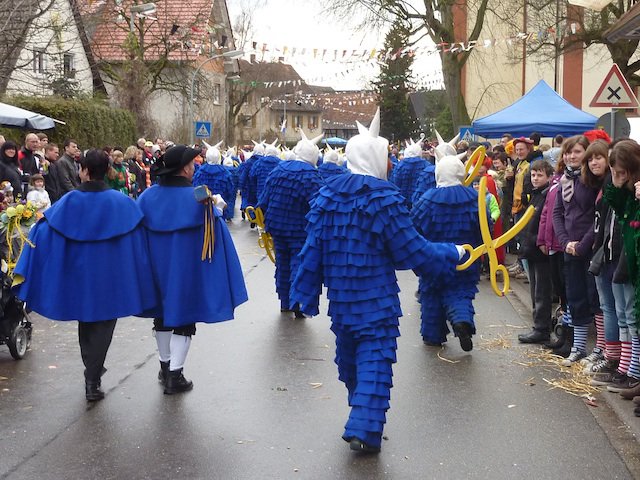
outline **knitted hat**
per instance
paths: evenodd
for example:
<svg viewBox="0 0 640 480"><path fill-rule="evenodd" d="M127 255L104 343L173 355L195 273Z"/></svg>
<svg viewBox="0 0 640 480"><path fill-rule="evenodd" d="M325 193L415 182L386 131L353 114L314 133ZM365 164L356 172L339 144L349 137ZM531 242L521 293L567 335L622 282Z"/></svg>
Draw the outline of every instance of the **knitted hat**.
<svg viewBox="0 0 640 480"><path fill-rule="evenodd" d="M357 121L356 124L360 133L347 141L345 152L348 158L348 167L354 174L370 175L380 179L387 180L387 164L388 140L378 136L380 128L380 110L379 106L369 128L365 127Z"/></svg>

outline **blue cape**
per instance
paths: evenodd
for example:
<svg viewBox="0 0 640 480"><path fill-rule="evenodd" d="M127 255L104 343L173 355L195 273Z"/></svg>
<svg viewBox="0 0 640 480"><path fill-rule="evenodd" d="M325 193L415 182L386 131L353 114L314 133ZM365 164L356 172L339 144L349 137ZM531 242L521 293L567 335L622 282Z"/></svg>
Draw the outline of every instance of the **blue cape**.
<svg viewBox="0 0 640 480"><path fill-rule="evenodd" d="M220 218L220 214L215 208L215 248L212 262L200 260L204 234L204 206L195 201L193 187L174 187L154 185L144 191L137 201L145 216L143 222L148 234L153 275L161 300L154 308L144 312L143 316L163 318L165 326L176 327L198 322L213 323L232 319L236 307L248 300L241 268L234 244L225 224Z"/></svg>
<svg viewBox="0 0 640 480"><path fill-rule="evenodd" d="M235 206L236 191L233 182L232 174L224 166L211 164L206 163L202 165L194 175L193 182L193 186L206 185L212 193L221 195L227 204L223 215L225 219L232 219Z"/></svg>
<svg viewBox="0 0 640 480"><path fill-rule="evenodd" d="M116 190L104 190L99 192L73 191L66 194L48 210L32 230L29 237L35 248L26 244L14 272L16 279L23 277L24 281L15 288L18 297L27 302L31 309L50 319L61 320L101 321L138 314L157 303L149 259L146 236L141 223L142 214L136 203Z"/></svg>

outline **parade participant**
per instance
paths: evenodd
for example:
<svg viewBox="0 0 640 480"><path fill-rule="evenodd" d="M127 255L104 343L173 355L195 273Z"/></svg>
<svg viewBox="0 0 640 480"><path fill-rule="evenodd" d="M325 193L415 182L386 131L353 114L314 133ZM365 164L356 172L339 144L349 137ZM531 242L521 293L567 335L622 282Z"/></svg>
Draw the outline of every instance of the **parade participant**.
<svg viewBox="0 0 640 480"><path fill-rule="evenodd" d="M428 190L436 186L435 173L435 164L427 161L424 169L420 172L413 198L413 203L417 202L422 195ZM455 146L460 135L456 135L453 139L448 142L444 141L439 133L436 130L436 133L438 144L433 150L434 157L436 162L442 158L449 155L456 155L456 150Z"/></svg>
<svg viewBox="0 0 640 480"><path fill-rule="evenodd" d="M230 173L232 179L233 189L233 193L229 199L227 199L227 209L231 219L235 216L235 205L237 196L238 188L238 163L234 161L232 156L226 156L223 161L223 165L226 170Z"/></svg>
<svg viewBox="0 0 640 480"><path fill-rule="evenodd" d="M477 245L482 242L478 214L478 193L463 184L466 174L462 159L466 157L466 152L458 155L448 155L438 160L435 171L437 187L429 190L416 202L411 214L416 229L429 241ZM475 332L473 299L478 291L477 286L479 279L479 266L477 262L466 270L455 272L453 280L445 285L429 274L421 275L419 287L421 310L421 335L425 344L431 346L441 346L446 340L449 329L447 325L448 319L463 351L471 351L473 347L472 336Z"/></svg>
<svg viewBox="0 0 640 480"><path fill-rule="evenodd" d="M534 215L522 231L522 256L528 261L530 280L530 293L532 304L533 329L528 333L517 335L520 343L543 343L549 341L552 324L552 285L549 280L551 276L551 263L547 251L538 247L537 243L541 217L549 187L549 183L553 172L551 165L546 160L536 160L530 167L532 188L529 202L535 209Z"/></svg>
<svg viewBox="0 0 640 480"><path fill-rule="evenodd" d="M397 338L400 334L398 318L402 315L400 307L395 269L414 269L424 275L431 274L445 282L453 278L453 270L464 251L452 245L434 245L425 240L412 226L404 199L395 186L387 182L387 140L378 136L380 125L379 108L369 130L358 123L359 134L349 140L345 148L351 173L333 176L312 201L308 216L307 239L300 256L301 262L292 290L291 302L299 302L302 312L317 316L322 284L326 286L333 332L336 336L336 361L340 380L346 384L351 411L342 438L349 443L352 450L366 452L379 452L389 403L392 380L392 365L396 360Z"/></svg>
<svg viewBox="0 0 640 480"><path fill-rule="evenodd" d="M249 206L255 206L258 201L255 179L251 177L251 170L255 162L264 156L265 150L263 143L258 143L253 140L254 148L250 155L245 152L245 160L239 170L239 183L242 199L241 208L243 212Z"/></svg>
<svg viewBox="0 0 640 480"><path fill-rule="evenodd" d="M595 203L599 190L584 183L581 178L581 163L589 144L587 137L580 135L566 139L567 153L565 172L560 181L561 186L556 199L553 216L553 225L558 240L564 252L564 274L568 306L573 324L573 346L569 352L565 352L570 363L578 362L586 356L586 346L589 326L593 321L595 312L599 310L598 297L594 277L588 271L591 258L594 237L593 224L595 216ZM565 342L567 346L571 343Z"/></svg>
<svg viewBox="0 0 640 480"><path fill-rule="evenodd" d="M192 182L194 171L194 160L200 151L183 145L175 145L166 151L156 172L159 178L159 183L147 189L139 196L138 203L144 215L144 225L147 231L153 277L161 300L154 308L146 311L143 316L154 317L154 327L161 369L158 378L164 385L164 394L175 394L191 390L194 384L183 376L183 369L197 322L214 323L233 319L234 309L248 299L238 257L226 224L220 220L222 213L216 208L212 209L214 226L204 219L209 207L195 199ZM212 258L206 259L204 254L203 239L209 228L213 228L214 249ZM224 205L220 195L214 195L214 203Z"/></svg>
<svg viewBox="0 0 640 480"><path fill-rule="evenodd" d="M103 180L109 166L109 157L103 150L90 150L83 159L81 166L82 182L78 189L68 193L44 213L44 217L34 226L14 271L17 296L28 303L29 308L52 320L77 320L80 348L85 370L86 397L89 402L104 399L104 393L101 389L101 376L105 372L104 363L116 323L117 318L138 314L157 303L145 234L142 224L142 212L131 199L107 187ZM128 268L113 268L124 264Z"/></svg>
<svg viewBox="0 0 640 480"><path fill-rule="evenodd" d="M388 181L393 183L399 188L400 192L406 199L406 207L410 210L420 174L428 163L422 157L422 148L420 142L415 143L411 139L406 147L404 152L405 156L393 170L392 174Z"/></svg>
<svg viewBox="0 0 640 480"><path fill-rule="evenodd" d="M309 140L301 129L302 138L293 149L296 156L294 161L282 162L272 171L258 204L264 214L266 230L273 236L275 251L275 277L276 289L281 305L281 312L294 312L297 318L304 318L297 305L290 303L290 286L299 264L298 255L306 239L305 229L307 222L305 217L309 210L309 202L319 189L323 182L315 166L320 151L316 145L324 135Z"/></svg>
<svg viewBox="0 0 640 480"><path fill-rule="evenodd" d="M44 177L40 174L35 174L30 177L30 183L31 189L26 196L27 200L35 205L38 210L38 213L42 214L45 211L51 206L51 201L48 193L45 189L45 182Z"/></svg>
<svg viewBox="0 0 640 480"><path fill-rule="evenodd" d="M327 180L335 175L343 174L347 172L346 168L338 164L339 160L339 154L337 150L332 149L330 145L327 144L327 148L325 150L323 159L324 159L323 163L318 167L318 172L323 180L327 181Z"/></svg>
<svg viewBox="0 0 640 480"><path fill-rule="evenodd" d="M205 157L206 162L198 170L193 176L193 186L206 185L212 193L221 195L227 205L223 213L224 220L231 220L233 216L233 210L235 202L235 191L231 174L221 164L221 155L218 148L222 143L222 141L212 147L205 143L208 147Z"/></svg>
<svg viewBox="0 0 640 480"><path fill-rule="evenodd" d="M249 173L250 183L255 186L256 198L260 198L264 189L268 176L278 165L281 161L279 157L280 151L276 145L277 139L273 143L265 145L265 149L264 156L258 157L253 164Z"/></svg>

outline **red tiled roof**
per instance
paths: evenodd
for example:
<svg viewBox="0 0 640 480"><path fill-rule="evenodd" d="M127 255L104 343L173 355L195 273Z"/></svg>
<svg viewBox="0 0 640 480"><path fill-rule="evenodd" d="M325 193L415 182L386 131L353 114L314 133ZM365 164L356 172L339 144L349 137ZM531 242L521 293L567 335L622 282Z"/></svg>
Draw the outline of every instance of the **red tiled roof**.
<svg viewBox="0 0 640 480"><path fill-rule="evenodd" d="M199 55L208 53L211 46L211 32L216 32L210 27L214 0L155 0L157 11L144 20L140 17L135 19L136 33L139 39L139 28L143 25L144 59L150 61L166 58L171 61L196 60ZM90 38L92 50L97 59L106 62L117 62L129 58L129 51L124 47L129 31L130 7L136 3L132 0L78 0L84 23Z"/></svg>
<svg viewBox="0 0 640 480"><path fill-rule="evenodd" d="M357 120L364 125L368 125L373 117L378 106L376 94L368 91L358 92L349 91L347 92L338 92L319 95L315 97L316 102L323 110L323 129L328 129L355 128Z"/></svg>

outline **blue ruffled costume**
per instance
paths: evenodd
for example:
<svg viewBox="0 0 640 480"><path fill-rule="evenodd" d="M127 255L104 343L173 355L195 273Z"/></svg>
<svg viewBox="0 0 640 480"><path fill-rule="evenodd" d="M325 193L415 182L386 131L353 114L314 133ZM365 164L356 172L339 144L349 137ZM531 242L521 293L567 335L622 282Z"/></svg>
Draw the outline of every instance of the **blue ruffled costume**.
<svg viewBox="0 0 640 480"><path fill-rule="evenodd" d="M231 174L223 165L211 164L206 163L202 165L194 175L193 182L193 186L206 185L212 193L221 195L227 204L227 208L225 208L223 216L225 220L229 220L233 218L235 206L235 190Z"/></svg>
<svg viewBox="0 0 640 480"><path fill-rule="evenodd" d="M18 297L27 302L30 308L48 318L56 320L78 320L84 322L106 321L140 313L158 302L153 284L145 231L142 225L143 214L134 201L115 190L107 189L98 191L70 191L44 213L44 217L34 226L29 237L35 248L26 244L14 271L15 278L23 277L25 281L15 288Z"/></svg>
<svg viewBox="0 0 640 480"><path fill-rule="evenodd" d="M449 242L457 244L470 244L474 247L482 243L478 215L478 194L472 187L458 186L432 188L427 191L414 205L411 215L416 228L426 239L436 242ZM473 300L478 291L477 286L479 279L479 266L477 261L465 271L455 271L455 279L445 284L439 282L436 284L431 277L421 277L419 286L421 309L421 335L425 341L436 344L445 343L448 332L447 319L454 325L458 322L466 322L472 325L472 333L475 333Z"/></svg>
<svg viewBox="0 0 640 480"><path fill-rule="evenodd" d="M349 172L344 166L340 166L332 162L327 161L318 166L318 172L323 180L325 181L329 180L332 176L343 174Z"/></svg>
<svg viewBox="0 0 640 480"><path fill-rule="evenodd" d="M254 206L257 204L258 198L256 194L256 188L255 183L252 182L250 176L251 169L253 165L258 159L262 157L261 155L253 155L246 161L240 164L238 174L239 178L238 179L241 196L241 210L245 210L249 206Z"/></svg>
<svg viewBox="0 0 640 480"><path fill-rule="evenodd" d="M431 164L430 162L426 162L427 164L419 175L415 191L412 198L412 203L415 204L422 196L426 191L432 188L436 188L435 169L435 165Z"/></svg>
<svg viewBox="0 0 640 480"><path fill-rule="evenodd" d="M302 312L317 316L322 284L326 286L333 332L336 336L336 361L340 380L346 384L351 412L342 437L349 442L354 436L374 447L379 447L389 405L392 382L392 365L396 360L397 338L400 334L398 318L402 315L398 294L399 290L395 270L412 268L424 276L430 275L444 282L451 278L459 257L454 245L433 245L418 234L412 224L402 196L396 187L387 182L371 176L348 173L331 178L312 202L308 218L307 239L300 255L301 263L292 288L291 301L299 303Z"/></svg>
<svg viewBox="0 0 640 480"><path fill-rule="evenodd" d="M178 327L199 322L214 323L233 319L234 309L248 299L240 264L233 242L226 225L220 218L221 214L214 208L216 218L214 255L211 262L200 260L204 234L204 205L195 201L193 186L171 186L155 185L144 191L137 201L144 214L144 225L147 229L154 281L161 300L154 308L143 313L144 317L162 317L166 327Z"/></svg>
<svg viewBox="0 0 640 480"><path fill-rule="evenodd" d="M255 185L256 191L256 197L260 199L269 175L278 165L281 161L277 156L261 156L254 163L249 174L252 185Z"/></svg>
<svg viewBox="0 0 640 480"><path fill-rule="evenodd" d="M291 284L299 263L298 255L306 239L306 233L305 229L307 221L305 217L310 207L309 203L323 183L316 168L302 161L294 160L280 163L272 172L267 180L265 188L259 202L260 206L264 212L266 229L273 237L276 256L275 274L276 290L283 310L296 310L295 305L289 302Z"/></svg>
<svg viewBox="0 0 640 480"><path fill-rule="evenodd" d="M422 157L409 157L402 160L394 167L389 180L399 188L400 192L405 199L407 208L411 210L413 196L418 182L418 179L427 162Z"/></svg>

